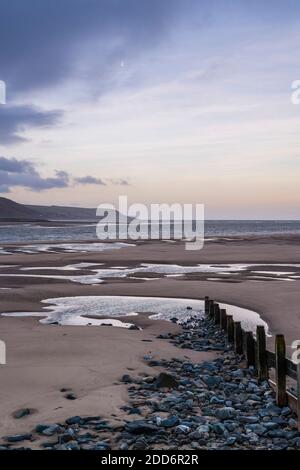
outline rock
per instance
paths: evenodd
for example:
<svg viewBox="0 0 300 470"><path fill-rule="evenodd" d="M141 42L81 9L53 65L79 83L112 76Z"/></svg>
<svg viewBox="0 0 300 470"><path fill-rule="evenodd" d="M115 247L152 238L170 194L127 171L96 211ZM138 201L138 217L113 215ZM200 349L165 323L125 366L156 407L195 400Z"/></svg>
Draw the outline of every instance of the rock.
<svg viewBox="0 0 300 470"><path fill-rule="evenodd" d="M75 395L73 392L71 392L66 394L65 393L64 397L69 400L73 400L77 399L76 393Z"/></svg>
<svg viewBox="0 0 300 470"><path fill-rule="evenodd" d="M166 419L163 419L161 422L161 426L168 428L173 427L179 424L179 420L177 416L172 416Z"/></svg>
<svg viewBox="0 0 300 470"><path fill-rule="evenodd" d="M176 427L176 431L181 433L188 434L190 431L190 427L186 425L182 424L181 424L177 426Z"/></svg>
<svg viewBox="0 0 300 470"><path fill-rule="evenodd" d="M80 447L77 441L73 440L75 441L72 441L68 442L66 446L67 450L80 450Z"/></svg>
<svg viewBox="0 0 300 470"><path fill-rule="evenodd" d="M210 400L210 404L224 404L224 399L216 396L213 396ZM230 401L230 405L227 406L231 406L231 403Z"/></svg>
<svg viewBox="0 0 300 470"><path fill-rule="evenodd" d="M128 443L126 442L122 442L121 444L120 442L119 449L120 450L128 450L129 448Z"/></svg>
<svg viewBox="0 0 300 470"><path fill-rule="evenodd" d="M125 430L132 434L145 434L157 432L158 428L154 425L146 422L147 421L141 420L130 422L125 424Z"/></svg>
<svg viewBox="0 0 300 470"><path fill-rule="evenodd" d="M254 416L238 416L237 418L241 423L252 424L258 423L260 421L258 417Z"/></svg>
<svg viewBox="0 0 300 470"><path fill-rule="evenodd" d="M210 428L209 425L203 425L199 426L196 430L196 432L202 436L204 434L208 434L210 432Z"/></svg>
<svg viewBox="0 0 300 470"><path fill-rule="evenodd" d="M132 383L133 381L130 375L126 374L124 374L121 379L121 382L128 384L128 383Z"/></svg>
<svg viewBox="0 0 300 470"><path fill-rule="evenodd" d="M133 324L129 326L131 327L127 328L130 330L139 330L141 329L137 326Z"/></svg>
<svg viewBox="0 0 300 470"><path fill-rule="evenodd" d="M128 412L128 414L132 415L133 414L137 414L141 415L141 410L138 408L131 408Z"/></svg>
<svg viewBox="0 0 300 470"><path fill-rule="evenodd" d="M43 429L40 433L47 436L51 436L55 434L56 434L62 430L62 428L57 424L53 424L55 425L51 425Z"/></svg>
<svg viewBox="0 0 300 470"><path fill-rule="evenodd" d="M108 442L102 441L98 441L94 447L94 450L110 450L111 448L110 444L106 443Z"/></svg>
<svg viewBox="0 0 300 470"><path fill-rule="evenodd" d="M282 410L277 406L271 403L267 405L266 408L268 410L268 414L271 416L278 416L280 415Z"/></svg>
<svg viewBox="0 0 300 470"><path fill-rule="evenodd" d="M289 407L285 407L281 409L281 415L283 416L287 416L291 414L292 412L290 408Z"/></svg>
<svg viewBox="0 0 300 470"><path fill-rule="evenodd" d="M300 437L295 437L297 438L292 439L290 443L292 446L298 448L296 449L300 449Z"/></svg>
<svg viewBox="0 0 300 470"><path fill-rule="evenodd" d="M235 444L237 440L238 439L234 436L229 436L231 437L228 437L226 441L227 445L231 446Z"/></svg>
<svg viewBox="0 0 300 470"><path fill-rule="evenodd" d="M68 428L63 434L59 436L59 440L60 444L67 443L71 441L74 441L76 437L76 433L73 428Z"/></svg>
<svg viewBox="0 0 300 470"><path fill-rule="evenodd" d="M29 408L22 408L20 409L15 411L12 415L15 419L20 419L33 413L33 410Z"/></svg>
<svg viewBox="0 0 300 470"><path fill-rule="evenodd" d="M26 440L31 440L32 438L32 434L28 433L24 434L19 434L8 436L7 435L4 439L8 442L11 443L20 442Z"/></svg>
<svg viewBox="0 0 300 470"><path fill-rule="evenodd" d="M65 420L66 424L70 425L77 424L82 424L84 423L83 419L79 416L75 416L68 418L66 421Z"/></svg>
<svg viewBox="0 0 300 470"><path fill-rule="evenodd" d="M178 318L174 317L173 316L170 320L171 322L176 323L178 322Z"/></svg>
<svg viewBox="0 0 300 470"><path fill-rule="evenodd" d="M173 375L169 374L170 373L161 372L156 379L153 384L154 387L157 388L177 388L179 384L178 382Z"/></svg>
<svg viewBox="0 0 300 470"><path fill-rule="evenodd" d="M102 431L108 431L113 429L112 426L104 422L102 423L98 423L100 424L95 425L95 430Z"/></svg>
<svg viewBox="0 0 300 470"><path fill-rule="evenodd" d="M132 450L143 450L147 448L147 442L145 438L141 437L140 438L136 440L132 448L134 449Z"/></svg>
<svg viewBox="0 0 300 470"><path fill-rule="evenodd" d="M204 375L202 378L203 382L210 388L218 387L221 382L221 378L217 376Z"/></svg>
<svg viewBox="0 0 300 470"><path fill-rule="evenodd" d="M215 413L216 417L220 419L220 420L224 420L231 419L235 417L237 413L235 409L231 407L224 407L217 409Z"/></svg>
<svg viewBox="0 0 300 470"><path fill-rule="evenodd" d="M268 430L273 430L278 428L278 424L274 422L270 421L271 422L263 422L263 426Z"/></svg>
<svg viewBox="0 0 300 470"><path fill-rule="evenodd" d="M212 426L213 431L217 434L221 435L225 433L226 431L226 430L225 426L221 423L214 423L210 426Z"/></svg>
<svg viewBox="0 0 300 470"><path fill-rule="evenodd" d="M267 431L266 427L260 424L247 424L245 427L246 429L251 431L252 432L253 432L259 436L261 436L267 432Z"/></svg>

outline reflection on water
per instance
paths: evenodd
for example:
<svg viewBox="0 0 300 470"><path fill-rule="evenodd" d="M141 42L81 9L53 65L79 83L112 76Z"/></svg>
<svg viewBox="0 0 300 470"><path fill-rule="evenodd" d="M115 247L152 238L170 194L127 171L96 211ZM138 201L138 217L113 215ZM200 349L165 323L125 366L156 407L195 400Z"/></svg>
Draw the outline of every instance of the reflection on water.
<svg viewBox="0 0 300 470"><path fill-rule="evenodd" d="M170 320L175 317L180 321L183 321L194 316L200 318L204 316L204 302L201 300L173 298L151 297L116 296L84 296L80 297L68 297L47 299L42 302L48 304L42 312L26 312L4 313L5 316L40 316L47 317L40 320L43 323L57 323L63 325L99 325L104 317L108 323L108 318L121 316L136 315L139 313L151 313L150 318L159 319ZM256 312L238 307L225 304L220 304L220 308L226 308L228 314L233 315L234 320L241 321L242 327L246 330L255 332L257 324L264 325L268 332L268 326ZM129 327L131 324L122 323L113 325ZM87 315L94 317L102 317L102 319L90 318L86 318Z"/></svg>

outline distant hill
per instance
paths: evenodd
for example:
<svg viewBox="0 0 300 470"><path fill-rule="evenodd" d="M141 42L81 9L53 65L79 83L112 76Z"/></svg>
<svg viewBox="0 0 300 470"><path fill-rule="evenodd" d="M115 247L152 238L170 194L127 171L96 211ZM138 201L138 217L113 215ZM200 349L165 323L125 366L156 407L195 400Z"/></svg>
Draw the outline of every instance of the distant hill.
<svg viewBox="0 0 300 470"><path fill-rule="evenodd" d="M28 221L99 221L99 217L96 217L96 208L83 208L79 207L57 206L24 205L15 202L7 198L0 197L0 221L21 221L19 222ZM120 220L125 223L126 217L121 215Z"/></svg>
<svg viewBox="0 0 300 470"><path fill-rule="evenodd" d="M31 208L21 204L15 202L9 199L0 196L0 220L21 220L19 221L27 220L31 220L33 221L38 220L42 220L43 216Z"/></svg>
<svg viewBox="0 0 300 470"><path fill-rule="evenodd" d="M58 206L49 206L29 205L25 205L26 208L33 211L43 218L49 220L88 220L96 220L96 208L82 208L78 207Z"/></svg>

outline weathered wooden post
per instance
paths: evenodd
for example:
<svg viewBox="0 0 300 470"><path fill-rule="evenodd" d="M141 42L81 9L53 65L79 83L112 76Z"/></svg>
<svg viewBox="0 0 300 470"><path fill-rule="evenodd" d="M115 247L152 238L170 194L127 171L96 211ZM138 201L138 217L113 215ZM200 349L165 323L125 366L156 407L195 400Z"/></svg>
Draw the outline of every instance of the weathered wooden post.
<svg viewBox="0 0 300 470"><path fill-rule="evenodd" d="M208 315L209 313L209 297L207 296L205 296L204 304L205 306L205 314Z"/></svg>
<svg viewBox="0 0 300 470"><path fill-rule="evenodd" d="M247 367L255 367L255 342L254 340L253 333L248 331L246 332L245 333L245 348L247 364Z"/></svg>
<svg viewBox="0 0 300 470"><path fill-rule="evenodd" d="M229 343L233 343L234 341L234 324L233 317L232 315L228 315L227 318L227 342Z"/></svg>
<svg viewBox="0 0 300 470"><path fill-rule="evenodd" d="M226 331L227 327L227 320L226 309L221 309L220 312L220 321L221 329L224 331Z"/></svg>
<svg viewBox="0 0 300 470"><path fill-rule="evenodd" d="M257 328L256 332L257 350L257 361L258 379L262 381L268 379L267 353L266 352L266 338L265 329L263 325L258 325Z"/></svg>
<svg viewBox="0 0 300 470"><path fill-rule="evenodd" d="M215 303L217 304L214 304L214 321L216 325L219 325L220 323L220 311L219 304Z"/></svg>
<svg viewBox="0 0 300 470"><path fill-rule="evenodd" d="M241 322L237 321L235 321L234 324L234 338L235 352L238 354L243 354L243 335L241 326Z"/></svg>
<svg viewBox="0 0 300 470"><path fill-rule="evenodd" d="M287 402L286 385L286 346L284 337L281 333L280 335L276 335L275 344L276 369L276 401L278 406L282 407L286 406Z"/></svg>
<svg viewBox="0 0 300 470"><path fill-rule="evenodd" d="M214 315L214 300L210 299L209 302L209 315L212 319Z"/></svg>

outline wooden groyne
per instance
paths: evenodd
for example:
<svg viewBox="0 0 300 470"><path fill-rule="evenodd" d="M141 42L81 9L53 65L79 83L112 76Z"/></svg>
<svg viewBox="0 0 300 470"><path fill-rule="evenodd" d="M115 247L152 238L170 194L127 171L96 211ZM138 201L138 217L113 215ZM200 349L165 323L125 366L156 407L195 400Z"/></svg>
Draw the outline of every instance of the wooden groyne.
<svg viewBox="0 0 300 470"><path fill-rule="evenodd" d="M259 381L267 380L275 391L276 395L276 402L279 407L289 406L298 415L298 429L300 432L300 364L295 363L286 357L286 345L284 335L280 334L275 336L274 352L268 350L266 343L266 334L264 326L260 325L257 326L255 335L250 331L243 330L240 321L234 321L232 315L227 315L226 309L221 309L218 303L208 297L205 297L205 313L223 330L226 335L228 343L233 345L235 352L240 355L244 355L248 367L253 367ZM296 382L296 395L287 389L287 376ZM274 379L270 377L269 371L274 368Z"/></svg>

